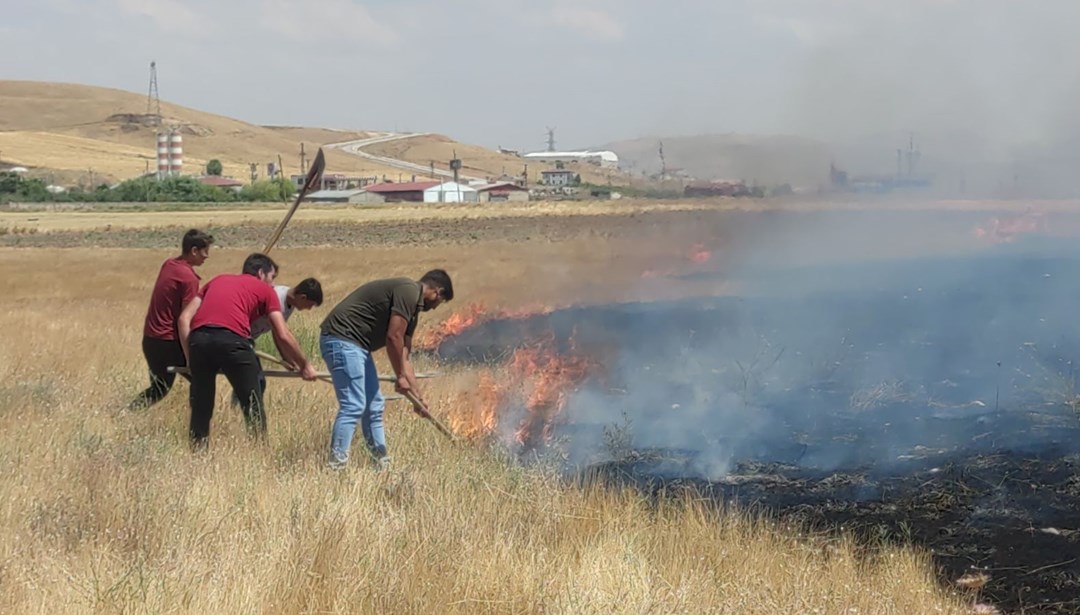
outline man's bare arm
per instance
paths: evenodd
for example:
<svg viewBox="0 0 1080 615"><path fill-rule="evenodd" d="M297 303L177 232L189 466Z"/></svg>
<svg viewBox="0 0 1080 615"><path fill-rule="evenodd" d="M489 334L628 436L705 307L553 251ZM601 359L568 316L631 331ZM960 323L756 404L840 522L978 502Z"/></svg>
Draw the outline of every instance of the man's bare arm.
<svg viewBox="0 0 1080 615"><path fill-rule="evenodd" d="M297 342L293 332L288 330L288 326L285 322L285 318L280 311L272 311L269 316L270 324L270 332L273 336L273 343L281 353L282 358L296 366L297 370L301 372L311 370L311 366Z"/></svg>
<svg viewBox="0 0 1080 615"><path fill-rule="evenodd" d="M403 316L393 313L390 318L387 336L387 353L397 380L397 389L399 393L409 390L422 399L420 395L410 358L411 336L405 336L409 324Z"/></svg>
<svg viewBox="0 0 1080 615"><path fill-rule="evenodd" d="M178 334L183 351L188 365L190 365L189 339L191 322L202 301L200 297L196 296L188 303L184 307L178 319Z"/></svg>

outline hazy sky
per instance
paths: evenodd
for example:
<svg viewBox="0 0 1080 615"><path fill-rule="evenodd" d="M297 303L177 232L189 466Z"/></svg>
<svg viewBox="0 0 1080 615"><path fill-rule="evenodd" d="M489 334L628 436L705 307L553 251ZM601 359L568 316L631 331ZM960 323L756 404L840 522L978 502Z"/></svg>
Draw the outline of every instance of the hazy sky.
<svg viewBox="0 0 1080 615"><path fill-rule="evenodd" d="M559 147L590 146L621 138L713 132L795 133L832 139L888 131L973 132L1007 144L1080 135L1074 117L1080 91L1080 39L1072 31L1080 20L1080 2L1069 0L422 0L3 0L1 78L80 82L146 93L149 61L157 60L161 97L173 102L258 123L440 132L463 141L530 150L543 147L545 126L556 126Z"/></svg>

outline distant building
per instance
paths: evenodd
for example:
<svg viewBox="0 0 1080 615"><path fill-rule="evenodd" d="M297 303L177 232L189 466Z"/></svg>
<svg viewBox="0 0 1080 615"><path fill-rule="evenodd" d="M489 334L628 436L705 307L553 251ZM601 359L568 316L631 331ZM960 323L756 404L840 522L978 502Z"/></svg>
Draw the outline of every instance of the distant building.
<svg viewBox="0 0 1080 615"><path fill-rule="evenodd" d="M541 172L541 184L547 186L554 187L569 186L576 183L577 174L573 170L559 169L547 170Z"/></svg>
<svg viewBox="0 0 1080 615"><path fill-rule="evenodd" d="M346 190L363 188L378 183L378 178L375 176L354 176L337 173L324 173L321 178L319 190ZM297 189L302 187L306 179L306 175L291 175L290 179L296 185Z"/></svg>
<svg viewBox="0 0 1080 615"><path fill-rule="evenodd" d="M530 197L528 189L513 182L500 182L488 184L472 186L477 190L480 202L514 202L529 201Z"/></svg>
<svg viewBox="0 0 1080 615"><path fill-rule="evenodd" d="M473 187L463 184L450 181L442 183L426 188L423 192L423 201L426 203L447 203L478 202L479 198L478 191Z"/></svg>
<svg viewBox="0 0 1080 615"><path fill-rule="evenodd" d="M349 189L345 190L321 190L313 192L305 197L305 201L316 203L330 203L355 204L364 202L362 195L365 191L361 189Z"/></svg>
<svg viewBox="0 0 1080 615"><path fill-rule="evenodd" d="M618 168L620 158L612 151L586 151L554 152L544 151L524 154L523 158L527 160L545 163L586 163L604 168L613 169Z"/></svg>
<svg viewBox="0 0 1080 615"><path fill-rule="evenodd" d="M434 186L438 186L441 182L433 181L425 182L405 182L399 183L387 182L371 185L363 189L360 195L356 195L350 202L363 203L425 202L425 190Z"/></svg>

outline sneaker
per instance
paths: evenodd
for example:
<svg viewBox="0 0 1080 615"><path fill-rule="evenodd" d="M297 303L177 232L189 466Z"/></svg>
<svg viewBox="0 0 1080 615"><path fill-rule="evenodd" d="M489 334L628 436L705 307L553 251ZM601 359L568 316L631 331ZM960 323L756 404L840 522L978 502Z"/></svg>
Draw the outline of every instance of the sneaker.
<svg viewBox="0 0 1080 615"><path fill-rule="evenodd" d="M331 454L328 460L327 465L330 470L335 471L341 471L347 468L348 462L348 458L340 458L332 454Z"/></svg>
<svg viewBox="0 0 1080 615"><path fill-rule="evenodd" d="M388 456L381 456L376 461L376 469L378 472L387 471L391 468L391 458Z"/></svg>

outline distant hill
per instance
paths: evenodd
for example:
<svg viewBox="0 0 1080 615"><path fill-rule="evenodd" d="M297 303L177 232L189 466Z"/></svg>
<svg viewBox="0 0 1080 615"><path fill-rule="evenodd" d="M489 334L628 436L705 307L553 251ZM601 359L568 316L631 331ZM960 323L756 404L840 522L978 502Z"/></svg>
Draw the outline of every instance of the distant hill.
<svg viewBox="0 0 1080 615"><path fill-rule="evenodd" d="M610 143L596 148L614 151L620 158L620 166L640 175L642 170L651 175L661 170L659 147L662 140L667 169L681 169L697 179L733 179L765 185L787 183L797 186L817 186L827 183L831 158L830 146L818 141L792 136L763 136L731 134L672 137L647 137Z"/></svg>
<svg viewBox="0 0 1080 615"><path fill-rule="evenodd" d="M156 168L155 128L145 125L146 95L87 85L24 81L0 81L0 166L21 165L32 169L34 175L50 177L53 181L71 183L87 181L92 171L95 183L127 179ZM365 138L378 133L307 127L277 127L261 126L161 101L161 113L166 123L178 125L183 136L184 173L197 174L213 157L222 161L225 175L246 181L250 176L249 163L258 163L260 177L265 175L267 162L277 162L280 155L286 174L299 173L299 147L304 143L309 161L320 145ZM437 138L451 150L455 147L475 175L498 175L504 169L518 173L518 159L478 147L456 144L446 137ZM401 170L336 150L325 150L328 172L398 178ZM430 164L427 158L413 162Z"/></svg>

